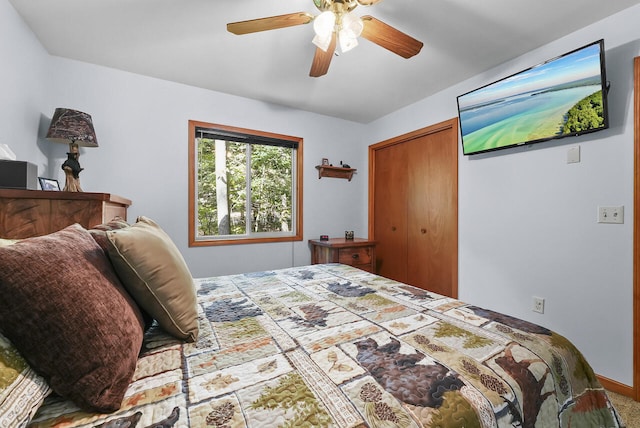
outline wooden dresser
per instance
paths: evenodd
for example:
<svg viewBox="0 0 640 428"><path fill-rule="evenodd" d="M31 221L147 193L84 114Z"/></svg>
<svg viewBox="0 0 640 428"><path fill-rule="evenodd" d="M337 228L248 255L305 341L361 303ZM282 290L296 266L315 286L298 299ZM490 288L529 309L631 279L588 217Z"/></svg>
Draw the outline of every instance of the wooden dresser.
<svg viewBox="0 0 640 428"><path fill-rule="evenodd" d="M312 256L312 264L329 263L341 263L350 265L375 274L376 259L375 252L375 241L359 238L355 238L352 240L347 240L343 238L333 238L326 241L318 240L308 240L311 246Z"/></svg>
<svg viewBox="0 0 640 428"><path fill-rule="evenodd" d="M11 189L0 189L0 238L17 239L43 235L57 231L76 222L87 228L109 221L115 216L119 216L126 220L127 208L131 205L131 201L119 196L107 193L66 192Z"/></svg>

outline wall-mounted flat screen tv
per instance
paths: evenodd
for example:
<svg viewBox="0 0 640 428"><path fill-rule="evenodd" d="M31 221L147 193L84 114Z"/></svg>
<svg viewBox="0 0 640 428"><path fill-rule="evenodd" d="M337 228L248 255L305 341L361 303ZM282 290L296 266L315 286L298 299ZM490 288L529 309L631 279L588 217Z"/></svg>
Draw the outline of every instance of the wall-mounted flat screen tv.
<svg viewBox="0 0 640 428"><path fill-rule="evenodd" d="M534 143L592 132L608 128L607 93L607 84L605 72L604 40L600 40L457 97L460 128L462 138L463 154L469 155L521 145Z"/></svg>

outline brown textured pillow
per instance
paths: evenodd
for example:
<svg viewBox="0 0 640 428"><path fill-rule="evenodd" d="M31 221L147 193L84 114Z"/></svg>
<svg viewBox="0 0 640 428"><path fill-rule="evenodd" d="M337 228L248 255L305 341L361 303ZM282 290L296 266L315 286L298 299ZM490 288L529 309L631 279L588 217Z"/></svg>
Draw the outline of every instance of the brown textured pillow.
<svg viewBox="0 0 640 428"><path fill-rule="evenodd" d="M180 252L168 235L152 219L142 216L131 227L106 232L110 244L108 254L122 282L143 310L150 314L164 330L178 338L194 342L198 337L198 327L196 294L191 274Z"/></svg>
<svg viewBox="0 0 640 428"><path fill-rule="evenodd" d="M76 224L53 234L23 240L0 250L0 330L14 345L34 369L46 379L53 390L85 409L108 412L118 409L134 372L143 336L142 318L135 303L120 283L105 254L85 229Z"/></svg>
<svg viewBox="0 0 640 428"><path fill-rule="evenodd" d="M51 393L51 389L43 378L34 372L17 350L5 337L0 334L0 427L26 426L33 415L42 404L45 398ZM19 241L0 238L0 247L11 245Z"/></svg>

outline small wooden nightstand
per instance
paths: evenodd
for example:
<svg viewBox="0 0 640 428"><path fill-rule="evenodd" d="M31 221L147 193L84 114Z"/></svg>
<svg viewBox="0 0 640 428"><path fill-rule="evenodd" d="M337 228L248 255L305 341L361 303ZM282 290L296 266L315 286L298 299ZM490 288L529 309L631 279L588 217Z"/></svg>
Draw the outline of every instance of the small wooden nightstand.
<svg viewBox="0 0 640 428"><path fill-rule="evenodd" d="M312 264L329 263L341 263L353 266L375 274L376 259L375 254L375 241L359 238L355 238L352 240L347 240L343 238L334 238L324 241L315 239L309 240L311 246L312 256Z"/></svg>

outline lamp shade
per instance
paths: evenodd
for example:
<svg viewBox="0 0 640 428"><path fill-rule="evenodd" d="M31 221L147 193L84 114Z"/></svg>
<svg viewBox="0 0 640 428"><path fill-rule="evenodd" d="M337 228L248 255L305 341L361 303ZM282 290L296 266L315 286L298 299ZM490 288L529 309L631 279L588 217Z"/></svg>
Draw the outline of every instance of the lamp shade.
<svg viewBox="0 0 640 428"><path fill-rule="evenodd" d="M79 146L94 147L98 146L97 140L94 129L91 116L86 113L66 108L56 108L47 133L46 138L55 142L68 144L72 143Z"/></svg>

